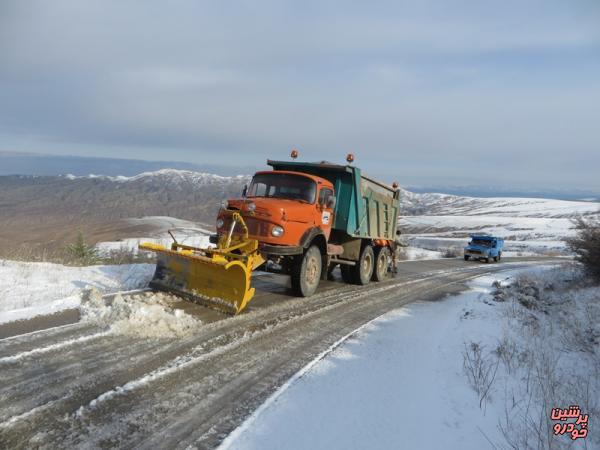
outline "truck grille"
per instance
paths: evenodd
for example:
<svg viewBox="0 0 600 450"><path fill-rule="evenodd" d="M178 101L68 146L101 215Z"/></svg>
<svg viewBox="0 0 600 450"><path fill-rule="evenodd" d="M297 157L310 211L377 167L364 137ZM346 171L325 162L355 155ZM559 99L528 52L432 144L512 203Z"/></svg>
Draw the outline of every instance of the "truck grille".
<svg viewBox="0 0 600 450"><path fill-rule="evenodd" d="M244 220L248 228L249 235L258 236L268 236L269 232L269 224L261 220L251 217L244 217ZM228 218L224 218L224 229L229 230L231 223L231 218L227 217ZM239 225L235 228L234 234L241 234L242 230Z"/></svg>

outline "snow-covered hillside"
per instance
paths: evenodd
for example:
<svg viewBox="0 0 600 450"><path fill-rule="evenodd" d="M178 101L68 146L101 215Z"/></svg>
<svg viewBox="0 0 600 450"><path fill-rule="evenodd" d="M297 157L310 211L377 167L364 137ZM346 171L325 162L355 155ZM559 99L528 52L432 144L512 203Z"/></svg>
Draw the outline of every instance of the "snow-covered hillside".
<svg viewBox="0 0 600 450"><path fill-rule="evenodd" d="M108 257L117 253L121 253L125 252L134 254L138 254L138 247L141 242L148 242L158 244L169 247L173 241L169 231L174 236L178 243L199 247L205 247L210 246L209 239L210 231L199 227L196 223L188 221L165 216L151 216L146 217L126 219L126 223L131 226L151 230L143 235L114 241L106 241L100 242L95 246L98 251L100 256Z"/></svg>
<svg viewBox="0 0 600 450"><path fill-rule="evenodd" d="M574 233L572 219L578 216L597 216L600 212L600 203L590 202L529 198L514 198L506 197L484 198L464 197L436 193L428 194L417 194L403 190L401 197L402 209L405 213L400 217L400 226L406 239L411 245L432 250L443 248L464 246L469 235L479 233L496 235L504 238L506 254L517 253L532 253L565 252L565 239Z"/></svg>
<svg viewBox="0 0 600 450"><path fill-rule="evenodd" d="M549 199L500 197L484 198L469 197L436 193L415 193L402 189L401 194L400 228L410 246L434 251L463 246L470 234L481 233L498 235L506 239L506 254L531 253L565 252L564 238L572 235L572 219L577 216L597 215L600 207L599 202L570 201ZM146 192L162 191L166 197L211 190L222 197L213 199L215 203L221 201L228 186L241 186L249 181L250 177L246 175L227 177L212 174L172 169L165 169L153 172L145 172L132 177L111 177L92 175L86 177L64 176L70 180L75 180L99 178L119 185L140 186ZM141 238L134 237L129 242L102 244L101 248L135 247ZM154 237L165 240L166 236L164 232Z"/></svg>
<svg viewBox="0 0 600 450"><path fill-rule="evenodd" d="M487 198L459 196L440 193L415 193L402 189L401 194L401 201L405 214L416 215L432 215L439 216L452 215L469 216L486 215L512 217L570 218L577 215L598 214L600 203L596 202L559 200L551 199L506 197L491 197Z"/></svg>

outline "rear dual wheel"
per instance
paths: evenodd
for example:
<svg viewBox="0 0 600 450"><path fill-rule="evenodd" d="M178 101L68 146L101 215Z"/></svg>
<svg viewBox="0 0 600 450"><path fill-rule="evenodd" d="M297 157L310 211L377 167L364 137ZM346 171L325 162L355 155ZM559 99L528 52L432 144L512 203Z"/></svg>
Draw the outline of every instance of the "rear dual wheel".
<svg viewBox="0 0 600 450"><path fill-rule="evenodd" d="M375 251L375 264L372 277L373 281L382 281L386 279L388 275L388 270L390 262L391 257L391 253L389 247L377 247Z"/></svg>

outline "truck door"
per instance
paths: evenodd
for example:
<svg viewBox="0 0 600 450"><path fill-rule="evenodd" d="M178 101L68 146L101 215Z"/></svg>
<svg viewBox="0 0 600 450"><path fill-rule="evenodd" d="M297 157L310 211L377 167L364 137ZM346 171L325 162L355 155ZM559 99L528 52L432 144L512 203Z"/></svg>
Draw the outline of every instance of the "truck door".
<svg viewBox="0 0 600 450"><path fill-rule="evenodd" d="M320 223L316 223L323 231L328 240L329 237L334 218L334 214L333 209L335 205L335 200L334 191L330 188L323 186L319 192L317 207L320 213Z"/></svg>

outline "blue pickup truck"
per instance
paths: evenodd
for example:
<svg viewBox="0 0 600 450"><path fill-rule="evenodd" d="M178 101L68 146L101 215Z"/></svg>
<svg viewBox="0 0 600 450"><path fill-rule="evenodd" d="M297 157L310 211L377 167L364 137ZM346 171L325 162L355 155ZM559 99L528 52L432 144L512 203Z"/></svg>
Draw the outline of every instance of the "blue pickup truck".
<svg viewBox="0 0 600 450"><path fill-rule="evenodd" d="M479 260L484 260L486 263L493 259L495 263L501 259L504 240L501 238L485 235L472 235L471 240L464 250L464 260L466 261L472 258Z"/></svg>

